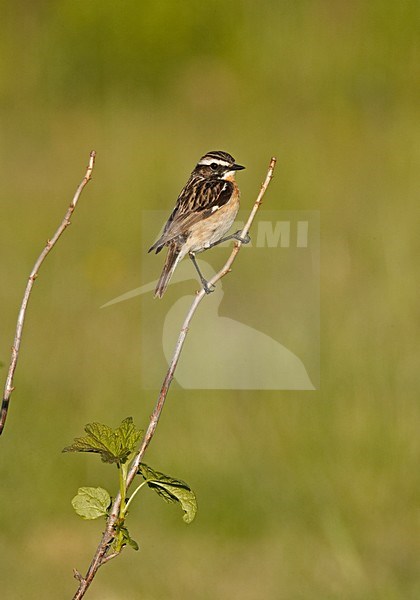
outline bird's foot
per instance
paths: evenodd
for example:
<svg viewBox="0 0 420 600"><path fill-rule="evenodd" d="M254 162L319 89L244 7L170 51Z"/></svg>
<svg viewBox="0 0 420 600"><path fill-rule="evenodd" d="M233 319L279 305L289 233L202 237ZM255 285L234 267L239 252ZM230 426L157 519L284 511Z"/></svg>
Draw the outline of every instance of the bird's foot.
<svg viewBox="0 0 420 600"><path fill-rule="evenodd" d="M205 249L208 249L223 243L230 240L234 239L242 243L243 244L248 244L251 240L250 236L247 234L243 237L241 237L241 229L236 232L228 236L224 237L217 241L213 243L208 245Z"/></svg>
<svg viewBox="0 0 420 600"><path fill-rule="evenodd" d="M210 283L206 280L204 278L201 280L204 291L208 295L215 291L216 287L215 285Z"/></svg>
<svg viewBox="0 0 420 600"><path fill-rule="evenodd" d="M243 237L241 235L241 230L239 230L233 234L232 237L234 239L241 242L243 244L248 244L251 240L251 238L248 233Z"/></svg>

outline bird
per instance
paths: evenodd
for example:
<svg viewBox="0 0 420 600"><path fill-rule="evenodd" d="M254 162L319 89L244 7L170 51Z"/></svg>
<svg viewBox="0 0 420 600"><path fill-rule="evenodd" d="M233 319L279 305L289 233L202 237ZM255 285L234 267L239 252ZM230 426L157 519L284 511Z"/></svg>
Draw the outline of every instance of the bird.
<svg viewBox="0 0 420 600"><path fill-rule="evenodd" d="M235 172L246 168L236 163L232 155L223 151L210 151L201 157L179 195L176 204L163 229L163 233L149 250L158 253L166 246L168 250L163 269L155 290L155 297L162 298L178 263L188 254L197 270L204 290L207 294L213 291L207 280L203 276L195 259L195 253L201 252L229 239L235 239L243 243L249 242L249 236L242 238L239 231L229 236L224 237L231 227L238 213L240 192L235 179Z"/></svg>

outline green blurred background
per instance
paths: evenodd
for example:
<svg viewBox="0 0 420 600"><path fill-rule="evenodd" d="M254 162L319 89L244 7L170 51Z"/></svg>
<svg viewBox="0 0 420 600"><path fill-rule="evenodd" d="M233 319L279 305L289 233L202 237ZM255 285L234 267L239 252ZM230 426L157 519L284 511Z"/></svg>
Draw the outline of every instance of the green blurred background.
<svg viewBox="0 0 420 600"><path fill-rule="evenodd" d="M418 374L418 306L420 111L419 95L420 5L416 0L232 1L153 2L94 0L6 0L0 7L1 223L0 250L0 373L5 378L18 308L28 273L46 238L52 235L84 171L90 149L98 151L94 179L86 189L71 226L45 264L31 299L8 422L1 443L0 552L2 598L10 600L71 598L76 586L71 569L85 570L98 541L102 522L83 522L73 514L70 501L79 485L100 485L115 490L114 473L92 456L62 455L61 450L93 419L115 426L128 414L145 426L156 397L155 391L141 392L140 353L141 310L135 300L101 312L99 305L140 284L141 264L156 232L141 240L141 211L171 207L196 159L208 149L224 148L249 168L240 176L244 207L251 204L273 153L279 160L276 177L267 196L266 209L321 210L321 392L185 392L174 386L147 459L152 466L189 481L199 497L199 515L191 527L184 524L178 511L148 493L131 512L131 533L141 546L139 554L130 550L102 569L87 596L93 600L165 599L415 599L420 598L419 429Z"/></svg>

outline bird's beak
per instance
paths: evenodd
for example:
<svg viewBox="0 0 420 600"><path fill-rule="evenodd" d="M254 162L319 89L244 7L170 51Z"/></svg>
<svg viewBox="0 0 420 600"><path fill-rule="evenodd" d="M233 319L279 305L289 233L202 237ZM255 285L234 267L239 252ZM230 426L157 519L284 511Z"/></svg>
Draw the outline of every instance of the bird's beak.
<svg viewBox="0 0 420 600"><path fill-rule="evenodd" d="M230 168L232 169L230 170L241 170L245 169L245 167L241 165L237 164L233 164Z"/></svg>

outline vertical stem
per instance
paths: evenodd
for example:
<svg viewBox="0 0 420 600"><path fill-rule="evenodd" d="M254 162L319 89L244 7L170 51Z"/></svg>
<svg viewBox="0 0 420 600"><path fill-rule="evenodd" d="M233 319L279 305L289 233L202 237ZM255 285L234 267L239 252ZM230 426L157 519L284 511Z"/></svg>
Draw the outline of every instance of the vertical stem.
<svg viewBox="0 0 420 600"><path fill-rule="evenodd" d="M14 389L13 382L15 372L18 360L21 341L26 312L28 303L32 289L40 268L45 259L56 243L64 231L71 224L71 218L83 189L90 180L94 166L96 153L92 150L86 173L78 187L63 220L51 239L47 241L46 245L37 260L29 276L23 297L17 321L15 336L12 348L11 359L7 377L5 384L0 416L0 435L5 425L11 395Z"/></svg>
<svg viewBox="0 0 420 600"><path fill-rule="evenodd" d="M127 491L127 475L129 462L120 465L120 489L121 499L120 516L123 516L125 508Z"/></svg>

